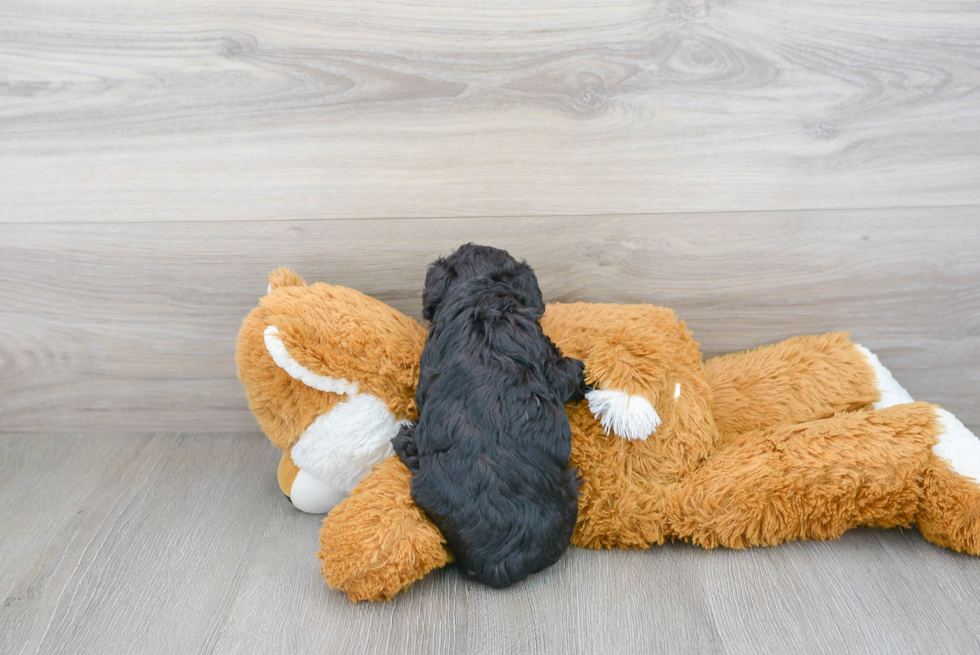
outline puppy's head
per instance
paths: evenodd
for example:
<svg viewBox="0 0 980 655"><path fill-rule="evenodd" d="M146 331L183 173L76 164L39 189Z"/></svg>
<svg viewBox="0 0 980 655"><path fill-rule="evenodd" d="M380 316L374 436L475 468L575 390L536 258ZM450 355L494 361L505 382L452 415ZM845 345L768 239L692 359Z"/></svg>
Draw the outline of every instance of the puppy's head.
<svg viewBox="0 0 980 655"><path fill-rule="evenodd" d="M544 305L537 279L532 269L525 262L519 262L504 250L470 243L462 246L449 256L436 260L427 271L423 296L423 318L431 321L450 288L456 285L482 276L491 281L507 286L523 305L539 313L543 313Z"/></svg>

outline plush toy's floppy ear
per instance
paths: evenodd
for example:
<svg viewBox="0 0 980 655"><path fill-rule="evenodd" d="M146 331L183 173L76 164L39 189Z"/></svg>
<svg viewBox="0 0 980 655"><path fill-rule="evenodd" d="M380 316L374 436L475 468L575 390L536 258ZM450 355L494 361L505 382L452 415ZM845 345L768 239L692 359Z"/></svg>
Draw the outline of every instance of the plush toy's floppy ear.
<svg viewBox="0 0 980 655"><path fill-rule="evenodd" d="M269 352L265 340L269 307L264 302L251 311L245 319L239 332L236 351L236 361L239 380L243 385L250 408L262 429L276 447L287 450L297 441L302 433L317 417L330 411L341 399L340 395L323 392L296 380L277 364ZM303 302L302 297L290 298L281 297L282 291L276 291L271 295L275 298L274 306L281 306L288 301Z"/></svg>
<svg viewBox="0 0 980 655"><path fill-rule="evenodd" d="M320 391L334 393L340 395L358 393L358 386L356 382L351 382L342 377L338 378L315 373L295 359L281 338L279 328L275 325L268 325L263 332L263 338L267 351L275 363L292 378L301 382L307 386ZM286 318L279 318L279 322L290 321L294 319ZM294 351L299 347L294 345Z"/></svg>
<svg viewBox="0 0 980 655"><path fill-rule="evenodd" d="M418 362L426 334L417 322L380 301L348 288L317 283L302 287L280 287L261 301L265 311L262 339L269 356L291 377L307 386L326 392L350 395L368 393L379 399L400 419L413 419L417 411L414 404L414 391L418 374Z"/></svg>

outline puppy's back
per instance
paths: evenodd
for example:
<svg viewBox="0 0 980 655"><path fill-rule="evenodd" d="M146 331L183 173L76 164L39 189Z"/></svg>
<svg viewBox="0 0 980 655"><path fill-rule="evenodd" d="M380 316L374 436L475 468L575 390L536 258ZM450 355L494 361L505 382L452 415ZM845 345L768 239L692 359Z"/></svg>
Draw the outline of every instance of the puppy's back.
<svg viewBox="0 0 980 655"><path fill-rule="evenodd" d="M464 574L494 587L506 587L556 562L568 547L577 517L577 486L574 470L568 469L571 433L562 404L544 401L549 394L542 384L479 384L472 369L460 373L455 366L439 375L431 390L430 403L414 428L405 428L395 442L395 449L413 472L412 490L415 501L442 531Z"/></svg>
<svg viewBox="0 0 980 655"><path fill-rule="evenodd" d="M569 545L577 515L576 472L568 470L572 435L563 405L583 383L583 363L563 357L539 327L545 306L533 270L504 251L468 243L449 256L434 262L427 272L423 301L423 317L432 321L421 359L416 401L421 413L417 425L403 430L393 442L395 451L413 472L412 493L415 501L443 532L464 573L497 588L510 585L555 562Z"/></svg>
<svg viewBox="0 0 980 655"><path fill-rule="evenodd" d="M505 587L555 563L569 545L577 516L577 488L574 470L568 470L572 436L564 405L582 373L581 362L564 359L530 316L500 314L495 322L477 316L434 326L423 354L418 394L420 417L416 427L406 430L395 441L395 450L413 471L412 492L416 502L442 531L465 574L494 587Z"/></svg>

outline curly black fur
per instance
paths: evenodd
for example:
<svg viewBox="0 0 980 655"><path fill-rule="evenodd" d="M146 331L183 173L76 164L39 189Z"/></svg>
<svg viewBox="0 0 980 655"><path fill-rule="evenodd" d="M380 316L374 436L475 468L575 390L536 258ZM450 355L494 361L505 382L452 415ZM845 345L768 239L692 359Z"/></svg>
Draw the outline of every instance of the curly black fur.
<svg viewBox="0 0 980 655"><path fill-rule="evenodd" d="M393 441L394 450L412 472L412 497L443 533L464 574L494 587L506 587L555 563L568 546L577 517L577 485L575 469L568 469L572 435L564 408L565 402L583 397L584 381L582 361L564 357L543 333L539 321L545 308L533 270L500 249L468 244L428 268L423 299L423 317L432 321L422 357L416 397L421 414L416 425L403 427Z"/></svg>

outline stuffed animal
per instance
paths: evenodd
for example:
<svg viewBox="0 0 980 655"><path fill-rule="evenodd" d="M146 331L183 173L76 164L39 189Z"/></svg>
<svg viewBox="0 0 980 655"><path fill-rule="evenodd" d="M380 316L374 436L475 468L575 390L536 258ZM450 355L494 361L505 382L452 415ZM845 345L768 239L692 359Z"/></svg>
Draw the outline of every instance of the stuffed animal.
<svg viewBox="0 0 980 655"><path fill-rule="evenodd" d="M564 355L584 361L591 393L566 407L573 433L571 463L580 472L579 513L571 545L587 548L646 548L677 538L709 548L772 545L799 539L834 539L857 525L884 528L915 524L928 541L976 556L980 552L980 441L948 411L911 399L872 353L840 333L794 338L747 352L717 356L704 362L688 329L671 310L653 305L549 304L540 325ZM416 321L354 290L319 283L307 286L296 273L282 269L271 274L269 292L243 322L238 342L237 365L251 408L271 441L282 450L279 485L300 510L328 513L320 534L322 573L330 585L354 600L388 600L428 573L453 561L443 537L411 499L409 470L392 454L390 441L403 423L417 418L413 394L425 332Z"/></svg>

